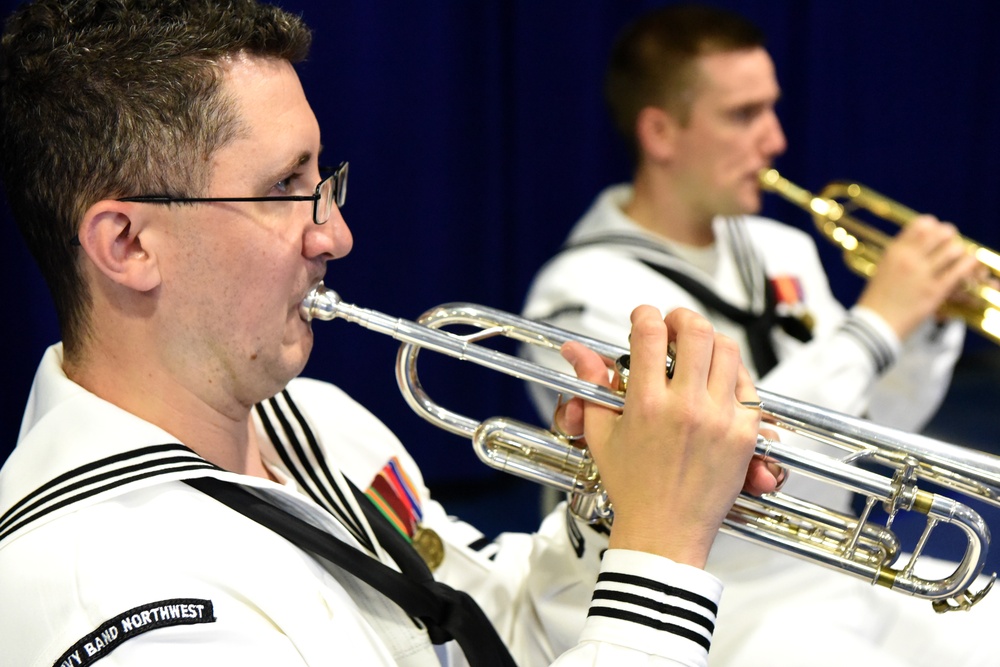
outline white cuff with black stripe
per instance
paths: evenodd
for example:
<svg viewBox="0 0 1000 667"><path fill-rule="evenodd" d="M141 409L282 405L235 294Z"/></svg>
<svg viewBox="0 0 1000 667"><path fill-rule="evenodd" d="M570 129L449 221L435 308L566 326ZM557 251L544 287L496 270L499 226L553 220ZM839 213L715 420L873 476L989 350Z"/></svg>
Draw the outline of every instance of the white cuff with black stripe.
<svg viewBox="0 0 1000 667"><path fill-rule="evenodd" d="M711 643L722 585L718 579L702 570L646 553L611 548L605 553L584 631L580 639L621 644L648 653L697 664L705 661Z"/></svg>
<svg viewBox="0 0 1000 667"><path fill-rule="evenodd" d="M849 311L844 322L841 326L841 330L855 338L869 354L878 375L882 374L895 363L901 353L901 342L887 323L875 312L862 306L856 306Z"/></svg>

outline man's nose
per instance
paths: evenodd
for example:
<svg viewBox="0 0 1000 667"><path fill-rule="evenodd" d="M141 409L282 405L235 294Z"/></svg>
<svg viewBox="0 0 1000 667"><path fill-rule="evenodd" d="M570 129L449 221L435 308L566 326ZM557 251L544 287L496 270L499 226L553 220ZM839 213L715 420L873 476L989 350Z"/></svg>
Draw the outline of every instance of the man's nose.
<svg viewBox="0 0 1000 667"><path fill-rule="evenodd" d="M328 220L322 224L312 224L306 231L303 243L303 255L311 259L325 256L327 260L340 258L349 254L353 246L353 236L338 207L334 205Z"/></svg>

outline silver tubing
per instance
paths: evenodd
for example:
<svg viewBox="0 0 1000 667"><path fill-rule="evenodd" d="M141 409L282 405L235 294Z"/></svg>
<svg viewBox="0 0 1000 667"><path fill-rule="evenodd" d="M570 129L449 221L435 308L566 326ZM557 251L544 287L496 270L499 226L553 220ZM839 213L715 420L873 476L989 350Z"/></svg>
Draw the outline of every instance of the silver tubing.
<svg viewBox="0 0 1000 667"><path fill-rule="evenodd" d="M808 475L867 497L869 506L881 501L890 517L885 527L778 493L757 498L742 494L723 523L723 531L907 594L932 600L937 611L968 609L988 591L992 582L975 594L968 590L983 569L990 541L989 528L976 511L953 499L919 489L919 481L934 483L1000 507L1000 458L887 427L758 389L763 423L831 446L844 453L838 458L758 436L756 452L799 474ZM555 350L574 339L612 361L628 353L626 349L488 307L464 303L444 304L426 312L417 323L344 303L336 293L319 284L303 301L299 310L304 320L341 318L401 341L397 362L397 382L411 409L440 428L471 439L477 456L489 466L568 493L571 510L584 521L613 523L613 510L590 455L559 434L503 417L480 422L438 405L423 391L417 371L418 351L425 349L473 363L556 391L616 409L623 407L625 394L478 344L496 335ZM899 555L899 541L888 527L899 511L915 511L927 515L930 526L946 523L957 527L966 537L966 553L952 574L934 581L914 575L913 559L899 570L892 567ZM892 478L857 467L858 460L872 461L897 471ZM441 328L465 324L477 329L473 334L457 335ZM930 532L929 528L916 549L918 557ZM672 372L673 358L666 359L665 371Z"/></svg>

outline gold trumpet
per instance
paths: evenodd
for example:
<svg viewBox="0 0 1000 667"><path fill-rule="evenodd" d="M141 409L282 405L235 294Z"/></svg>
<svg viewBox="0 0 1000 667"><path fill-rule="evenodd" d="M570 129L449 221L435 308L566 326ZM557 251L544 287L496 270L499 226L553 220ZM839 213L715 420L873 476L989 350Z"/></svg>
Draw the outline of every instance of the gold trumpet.
<svg viewBox="0 0 1000 667"><path fill-rule="evenodd" d="M810 213L820 233L835 244L842 248L845 262L851 270L867 279L874 275L885 248L892 236L853 215L856 211L866 211L876 217L901 226L909 223L919 213L861 184L845 181L835 181L828 184L816 195L791 182L774 169L760 171L759 181L763 189L777 194ZM990 277L965 287L966 298L946 303L942 309L942 314L963 319L969 327L1000 345L1000 292L994 286L1000 275L1000 254L964 238L970 253L974 254L984 268L984 274Z"/></svg>
<svg viewBox="0 0 1000 667"><path fill-rule="evenodd" d="M937 612L968 609L987 593L997 575L976 593L969 590L984 568L990 540L989 529L979 514L967 505L918 487L921 482L933 483L1000 507L1000 458L888 428L758 389L765 423L828 445L843 455L829 456L759 436L756 451L792 470L847 489L868 498L860 519L780 493L756 497L741 495L724 521L723 531L903 593L931 600ZM466 303L442 304L414 322L344 303L336 293L319 284L303 301L299 311L304 320L341 318L402 341L395 366L399 387L410 407L426 420L452 433L471 438L477 456L490 467L566 492L571 513L589 523L613 522L613 510L589 451L576 447L561 434L503 417L477 421L433 402L422 387L417 372L418 352L424 348L529 381L559 392L621 410L625 400L623 394L480 344L496 336L556 350L569 340L577 340L608 359L619 360L628 350L492 308ZM935 527L942 524L954 526L966 536L966 552L951 574L939 579L925 579L913 570ZM905 565L894 567L902 551L890 524L904 510L926 515L925 528ZM894 472L890 477L857 467L861 461L876 463ZM870 519L872 508L880 501L889 517L884 525ZM447 326L474 327L474 333L461 335L442 329Z"/></svg>

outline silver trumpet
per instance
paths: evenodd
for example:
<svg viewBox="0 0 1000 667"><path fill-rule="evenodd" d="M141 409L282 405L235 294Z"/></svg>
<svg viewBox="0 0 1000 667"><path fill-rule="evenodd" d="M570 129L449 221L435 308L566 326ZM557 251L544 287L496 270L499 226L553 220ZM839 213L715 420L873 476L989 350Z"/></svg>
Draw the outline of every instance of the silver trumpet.
<svg viewBox="0 0 1000 667"><path fill-rule="evenodd" d="M915 597L932 600L935 611L967 610L986 595L996 578L996 573L976 593L969 590L983 570L990 539L989 528L977 512L952 498L917 487L923 480L1000 507L1000 458L919 435L907 433L758 389L764 423L834 447L842 456L825 455L758 436L756 452L791 470L851 490L867 499L860 517L843 514L779 492L756 498L742 493L724 521L723 531ZM555 350L574 339L610 360L620 359L628 350L506 312L474 304L454 303L437 306L414 322L342 302L338 294L320 284L303 301L299 310L304 320L341 318L402 341L397 360L397 380L404 398L415 412L440 428L471 439L477 456L490 467L566 492L571 512L588 523L613 522L613 509L588 450L575 446L563 435L502 416L478 422L433 402L422 388L417 372L418 352L424 348L538 384L557 392L621 410L624 394L477 343L498 336ZM934 527L949 523L966 535L965 555L949 575L939 579L923 579L913 571ZM895 517L904 510L926 514L926 526L909 558L899 568L900 543L890 528ZM874 463L894 471L891 477L857 467L860 462ZM880 501L888 517L884 525L871 519L871 511ZM441 329L448 326L473 326L475 331L464 336Z"/></svg>

